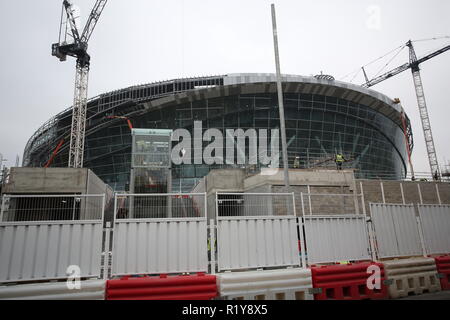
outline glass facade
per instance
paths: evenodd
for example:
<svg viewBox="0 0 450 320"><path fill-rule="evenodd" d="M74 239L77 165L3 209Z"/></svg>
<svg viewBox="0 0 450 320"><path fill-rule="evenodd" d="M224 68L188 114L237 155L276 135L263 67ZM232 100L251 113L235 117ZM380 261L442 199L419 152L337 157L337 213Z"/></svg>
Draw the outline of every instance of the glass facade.
<svg viewBox="0 0 450 320"><path fill-rule="evenodd" d="M357 178L403 179L406 174L406 155L405 138L401 127L389 118L367 106L330 96L310 94L285 93L284 97L289 163L292 168L298 156L296 167L307 168L335 168L334 157L336 153L342 153L346 159L344 168L354 168ZM192 133L194 121L202 121L203 130L215 127L223 132L227 129L279 129L279 117L276 94L261 94L257 93L226 96L179 104L167 105L131 119L134 128L163 129L172 129L185 128ZM87 136L85 150L85 167L91 168L100 178L117 190L128 190L129 184L131 153L131 133L125 121L115 123ZM204 176L212 169L226 167L226 165L214 165L193 164L172 166L172 191L189 191ZM205 147L210 142L203 142Z"/></svg>

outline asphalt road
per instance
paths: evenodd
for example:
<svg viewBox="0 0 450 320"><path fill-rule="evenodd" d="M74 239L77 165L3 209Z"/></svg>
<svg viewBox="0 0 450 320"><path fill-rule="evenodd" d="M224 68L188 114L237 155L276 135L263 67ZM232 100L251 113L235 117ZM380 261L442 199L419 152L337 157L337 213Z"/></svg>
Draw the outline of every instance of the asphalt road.
<svg viewBox="0 0 450 320"><path fill-rule="evenodd" d="M405 298L397 299L400 300L450 300L450 290L446 290L448 291L443 291L435 293L431 293L420 295L414 296L410 296Z"/></svg>

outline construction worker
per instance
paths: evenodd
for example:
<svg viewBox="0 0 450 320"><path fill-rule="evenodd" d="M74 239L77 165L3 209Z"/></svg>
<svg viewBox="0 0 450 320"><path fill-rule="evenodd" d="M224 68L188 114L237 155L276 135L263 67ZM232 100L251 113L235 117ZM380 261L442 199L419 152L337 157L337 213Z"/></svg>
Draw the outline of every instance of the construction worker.
<svg viewBox="0 0 450 320"><path fill-rule="evenodd" d="M300 157L297 156L296 158L295 156L293 168L297 169L300 168Z"/></svg>
<svg viewBox="0 0 450 320"><path fill-rule="evenodd" d="M437 171L436 171L433 176L433 180L435 181L439 181L439 176Z"/></svg>
<svg viewBox="0 0 450 320"><path fill-rule="evenodd" d="M342 154L341 153L337 153L339 154L336 154L335 158L336 166L337 166L337 170L342 170L342 165L346 160Z"/></svg>

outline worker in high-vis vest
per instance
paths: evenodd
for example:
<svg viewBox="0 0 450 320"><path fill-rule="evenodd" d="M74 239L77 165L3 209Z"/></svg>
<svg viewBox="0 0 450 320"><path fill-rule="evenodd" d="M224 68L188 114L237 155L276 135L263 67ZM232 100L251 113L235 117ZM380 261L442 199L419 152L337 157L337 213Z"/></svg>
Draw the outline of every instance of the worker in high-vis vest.
<svg viewBox="0 0 450 320"><path fill-rule="evenodd" d="M293 167L296 169L300 168L300 157L297 156L296 158L295 156L294 163Z"/></svg>
<svg viewBox="0 0 450 320"><path fill-rule="evenodd" d="M342 164L346 161L344 157L341 153L337 153L339 154L336 154L335 160L337 168L337 170L342 170Z"/></svg>

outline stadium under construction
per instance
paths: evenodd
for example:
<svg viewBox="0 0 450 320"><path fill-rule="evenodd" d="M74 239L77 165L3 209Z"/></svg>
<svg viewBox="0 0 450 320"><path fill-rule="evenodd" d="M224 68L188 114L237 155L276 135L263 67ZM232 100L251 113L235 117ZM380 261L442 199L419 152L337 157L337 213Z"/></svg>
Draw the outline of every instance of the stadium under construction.
<svg viewBox="0 0 450 320"><path fill-rule="evenodd" d="M183 127L193 134L194 121L201 121L203 130L215 128L225 133L226 129L277 129L280 124L277 97L276 76L271 74L232 74L220 76L180 79L136 86L99 95L88 101L85 144L84 167L89 168L116 191L129 191L132 145L131 128L175 130ZM413 139L409 119L402 120L402 108L399 103L378 92L348 83L337 81L332 77L323 75L312 77L284 75L282 79L286 121L289 167L302 169L311 168L335 168L334 155L341 152L346 159L344 168L353 168L357 179L375 179L400 180L406 178L408 161L407 144L412 151ZM51 167L67 167L68 158L72 111L69 107L48 121L29 139L24 152L23 167L43 167L51 161ZM192 164L171 165L171 190L175 192L188 192L211 170L237 166L225 164L206 165L193 161ZM247 169L257 170L264 166L259 164L238 166ZM139 192L149 193L158 191L150 186L148 191L142 185ZM209 143L203 140L203 148Z"/></svg>

